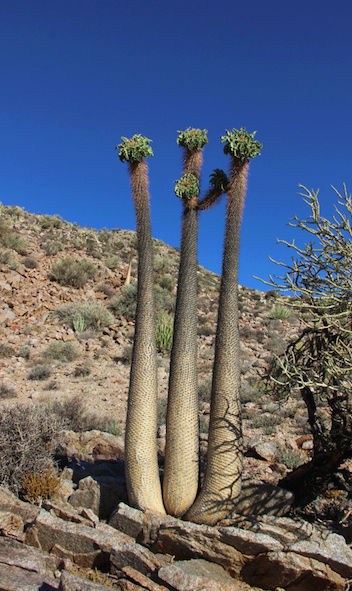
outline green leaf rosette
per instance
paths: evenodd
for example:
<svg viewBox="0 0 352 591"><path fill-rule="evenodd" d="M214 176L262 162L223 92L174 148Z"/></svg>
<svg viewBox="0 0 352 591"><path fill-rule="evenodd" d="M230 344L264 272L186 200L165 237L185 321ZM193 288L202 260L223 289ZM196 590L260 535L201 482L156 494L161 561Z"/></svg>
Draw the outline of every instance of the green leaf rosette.
<svg viewBox="0 0 352 591"><path fill-rule="evenodd" d="M247 161L260 154L262 144L253 138L257 132L248 133L244 127L240 127L240 131L234 128L231 131L227 130L225 135L221 136L221 143L224 143L224 153L232 155L233 157L243 161Z"/></svg>
<svg viewBox="0 0 352 591"><path fill-rule="evenodd" d="M182 176L178 181L176 181L175 191L175 195L187 201L194 197L198 196L199 192L199 182L197 178L193 174L187 173Z"/></svg>
<svg viewBox="0 0 352 591"><path fill-rule="evenodd" d="M152 140L139 134L136 134L130 139L122 136L121 138L122 142L115 147L119 152L119 157L122 162L125 161L132 163L140 162L145 158L149 156L154 156L153 151L149 144L150 144Z"/></svg>

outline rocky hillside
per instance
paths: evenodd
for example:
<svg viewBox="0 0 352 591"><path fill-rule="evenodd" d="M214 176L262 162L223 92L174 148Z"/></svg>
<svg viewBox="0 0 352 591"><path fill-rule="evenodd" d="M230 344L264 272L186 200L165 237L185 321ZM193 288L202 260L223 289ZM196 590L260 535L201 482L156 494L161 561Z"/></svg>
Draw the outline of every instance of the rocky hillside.
<svg viewBox="0 0 352 591"><path fill-rule="evenodd" d="M96 415L109 415L109 429L121 433L124 428L132 338L136 277L136 237L134 232L123 230L97 230L79 227L54 216L29 214L18 207L2 207L0 233L0 335L0 395L5 404L10 404L19 399L31 401L69 398L77 394ZM272 292L266 293L240 286L241 368L245 434L252 439L263 432L266 437L280 437L283 445L292 434L307 434L305 411L298 399L279 405L270 398L260 376L273 354L282 351L287 341L299 328L299 319L292 315L282 299ZM206 433L219 285L219 277L199 266L199 292L198 307L200 408L202 429ZM174 308L178 265L178 251L155 239L156 300L159 318L166 320L167 329ZM160 419L162 425L167 391L169 355L167 342L161 349L158 360L159 370ZM130 285L125 285L130 265ZM297 451L291 437L289 447Z"/></svg>
<svg viewBox="0 0 352 591"><path fill-rule="evenodd" d="M352 575L352 556L342 535L351 542L351 513L343 479L351 478L352 464L342 465L333 488L308 506L303 516L317 523L317 529L292 512L292 494L275 486L288 471L309 459L313 447L304 404L293 391L286 400L276 401L262 377L273 355L283 351L288 340L299 332L302 320L291 312L286 298L240 286L239 295L241 346L241 390L245 449L243 493L233 520L214 529L167 518L145 515L123 504L127 501L123 466L124 444L123 438L134 322L136 287L136 237L134 231L85 229L54 216L29 214L18 207L0 206L0 421L1 481L13 490L0 488L0 581L2 589L57 589L69 591L110 588L129 591L242 589L331 590L342 591ZM172 320L176 290L179 251L155 240L155 264L159 387L158 444L161 472L163 468L165 441L165 417ZM208 431L210 388L220 277L199 266L198 318L200 447L204 466ZM54 472L51 451L55 449L57 463Z"/></svg>

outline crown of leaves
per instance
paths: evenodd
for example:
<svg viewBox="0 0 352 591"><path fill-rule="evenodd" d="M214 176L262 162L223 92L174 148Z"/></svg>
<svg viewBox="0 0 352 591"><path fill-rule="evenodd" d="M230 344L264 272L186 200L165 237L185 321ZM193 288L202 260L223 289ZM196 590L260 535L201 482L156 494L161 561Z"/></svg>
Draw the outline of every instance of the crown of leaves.
<svg viewBox="0 0 352 591"><path fill-rule="evenodd" d="M192 174L186 172L177 182L176 180L176 185L174 190L176 195L177 196L185 200L189 200L193 197L197 196L199 193L199 182L197 178Z"/></svg>
<svg viewBox="0 0 352 591"><path fill-rule="evenodd" d="M178 145L186 148L190 151L199 150L205 146L208 142L207 135L207 130L205 129L202 130L189 127L183 131L178 131L179 135L177 139Z"/></svg>
<svg viewBox="0 0 352 591"><path fill-rule="evenodd" d="M115 147L119 152L119 158L122 162L125 161L133 163L140 162L145 158L149 156L154 156L153 151L149 144L150 144L152 140L139 134L136 134L130 139L122 136L121 138L122 142Z"/></svg>
<svg viewBox="0 0 352 591"><path fill-rule="evenodd" d="M210 175L210 183L215 190L223 192L227 192L226 191L228 184L228 178L225 172L221 169L216 168Z"/></svg>
<svg viewBox="0 0 352 591"><path fill-rule="evenodd" d="M254 139L256 132L248 133L244 127L241 127L240 130L233 128L231 131L227 130L225 135L221 136L221 143L224 143L224 153L229 154L240 160L247 161L260 154L262 146L259 141Z"/></svg>

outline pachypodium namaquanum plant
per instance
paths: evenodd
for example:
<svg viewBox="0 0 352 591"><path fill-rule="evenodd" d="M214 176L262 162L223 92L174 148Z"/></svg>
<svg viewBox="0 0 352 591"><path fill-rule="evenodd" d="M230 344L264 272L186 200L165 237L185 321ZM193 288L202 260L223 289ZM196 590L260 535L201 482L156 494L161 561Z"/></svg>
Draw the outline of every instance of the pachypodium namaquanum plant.
<svg viewBox="0 0 352 591"><path fill-rule="evenodd" d="M198 196L199 192L199 181L196 176L192 174L186 173L177 181L174 189L176 196L183 199L187 201L193 198Z"/></svg>
<svg viewBox="0 0 352 591"><path fill-rule="evenodd" d="M198 129L189 127L183 131L178 131L177 144L182 147L186 148L189 152L201 150L208 142L207 133L207 129Z"/></svg>
<svg viewBox="0 0 352 591"><path fill-rule="evenodd" d="M115 147L118 151L121 162L127 161L129 163L138 163L149 156L154 156L153 151L150 145L151 141L150 139L145 137L140 134L135 134L131 139L121 136L122 142Z"/></svg>
<svg viewBox="0 0 352 591"><path fill-rule="evenodd" d="M125 437L125 465L126 479L129 502L135 507L160 513L164 513L158 467L156 439L157 409L157 381L154 288L153 249L149 206L148 169L145 161L146 157L153 154L150 144L151 140L138 134L129 139L122 136L122 142L116 146L120 160L128 162L131 181L132 197L135 204L138 248L138 273L137 304L135 320L135 329L130 378Z"/></svg>
<svg viewBox="0 0 352 591"><path fill-rule="evenodd" d="M247 180L249 160L261 152L261 144L254 139L255 132L250 134L244 129L228 131L221 139L224 144L224 153L231 155L232 159L227 191L228 197L221 284L220 292L213 372L206 472L202 489L195 502L186 515L186 519L201 523L212 525L234 512L241 489L242 463L242 434L240 392L239 336L238 319L238 266L240 229L245 196L247 188Z"/></svg>
<svg viewBox="0 0 352 591"><path fill-rule="evenodd" d="M257 155L259 155L262 147L262 144L254 138L257 132L248 133L244 127L240 127L240 131L234 128L231 131L227 130L225 135L221 136L221 143L224 143L224 153L229 154L235 158L242 161L248 161L252 159Z"/></svg>
<svg viewBox="0 0 352 591"><path fill-rule="evenodd" d="M155 322L153 291L153 253L151 237L147 168L144 159L152 153L149 140L137 134L129 141L126 137L118 147L120 160L128 160L131 177L132 193L136 210L139 259L138 270L138 298L126 428L126 477L130 503L140 508L163 513L163 500L167 512L201 523L214 524L226 517L233 511L240 492L242 467L242 433L241 429L238 306L238 264L240 228L247 183L249 160L260 153L261 144L254 139L255 132L250 134L244 129L228 131L221 137L225 153L232 157L229 177L219 168L210 175L210 187L202 200L198 201L200 173L202 162L202 149L207 142L206 130L188 128L179 134L177 142L184 150L182 178L176 183L175 194L182 199L183 207L180 259L174 328L170 365L164 481L162 502L157 470L155 438L156 426L156 367ZM225 191L228 195L225 236L213 375L207 465L203 488L196 499L199 482L198 452L199 448L197 367L197 250L198 212L212 206Z"/></svg>

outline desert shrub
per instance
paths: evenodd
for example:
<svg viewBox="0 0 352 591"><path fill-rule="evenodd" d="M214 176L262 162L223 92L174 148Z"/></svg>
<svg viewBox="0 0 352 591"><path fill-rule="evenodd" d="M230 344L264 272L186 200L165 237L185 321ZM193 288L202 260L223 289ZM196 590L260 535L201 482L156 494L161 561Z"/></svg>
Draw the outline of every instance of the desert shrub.
<svg viewBox="0 0 352 591"><path fill-rule="evenodd" d="M242 380L244 381L241 381L241 401L242 403L253 402L257 402L261 397L261 392L257 389L252 386L246 381Z"/></svg>
<svg viewBox="0 0 352 591"><path fill-rule="evenodd" d="M23 209L24 208L22 208L18 206L7 206L6 208L6 212L12 219L17 220L21 218L24 214L25 213Z"/></svg>
<svg viewBox="0 0 352 591"><path fill-rule="evenodd" d="M136 309L137 289L137 283L123 286L119 294L110 299L109 308L116 317L134 318ZM154 289L156 314L167 313L173 312L175 305L175 299L169 292L158 285L155 285Z"/></svg>
<svg viewBox="0 0 352 591"><path fill-rule="evenodd" d="M279 290L267 290L264 297L265 297L266 300L271 299L277 299L279 295Z"/></svg>
<svg viewBox="0 0 352 591"><path fill-rule="evenodd" d="M164 275L160 277L159 283L160 287L169 291L172 291L173 289L173 280L171 276L169 275Z"/></svg>
<svg viewBox="0 0 352 591"><path fill-rule="evenodd" d="M55 215L44 215L40 216L39 221L40 224L42 229L47 229L60 228L63 222L62 218L58 215L57 214Z"/></svg>
<svg viewBox="0 0 352 591"><path fill-rule="evenodd" d="M0 253L0 264L3 264L8 266L11 270L15 270L17 269L19 264L17 259L14 254L13 251L9 250L1 250Z"/></svg>
<svg viewBox="0 0 352 591"><path fill-rule="evenodd" d="M175 308L175 298L168 290L164 289L159 285L155 285L154 291L155 295L155 306L157 314L164 313L169 314L173 312Z"/></svg>
<svg viewBox="0 0 352 591"><path fill-rule="evenodd" d="M38 267L38 262L36 258L32 256L29 256L24 258L23 263L26 268L33 269Z"/></svg>
<svg viewBox="0 0 352 591"><path fill-rule="evenodd" d="M115 290L110 284L106 283L101 283L96 287L96 291L98 291L110 298L111 297L115 294Z"/></svg>
<svg viewBox="0 0 352 591"><path fill-rule="evenodd" d="M15 250L19 254L23 255L26 254L27 245L25 240L20 234L16 232L4 222L5 221L0 220L0 246L8 249Z"/></svg>
<svg viewBox="0 0 352 591"><path fill-rule="evenodd" d="M108 304L109 308L113 313L116 317L123 316L126 318L134 318L136 309L137 287L137 283L132 284L123 286L119 294L112 297Z"/></svg>
<svg viewBox="0 0 352 591"><path fill-rule="evenodd" d="M199 420L199 429L200 433L208 433L209 427L209 422L208 418L204 415L200 415Z"/></svg>
<svg viewBox="0 0 352 591"><path fill-rule="evenodd" d="M107 257L105 261L105 266L111 270L116 270L120 265L120 257L116 255L112 255L108 257Z"/></svg>
<svg viewBox="0 0 352 591"><path fill-rule="evenodd" d="M85 302L67 303L54 312L56 316L62 324L66 324L80 332L87 329L100 330L108 325L113 324L114 320L113 316L102 303L91 301L83 301Z"/></svg>
<svg viewBox="0 0 352 591"><path fill-rule="evenodd" d="M278 449L277 456L276 458L278 462L284 464L288 469L293 470L304 463L306 461L305 457L302 453L297 450L286 448L281 445Z"/></svg>
<svg viewBox="0 0 352 591"><path fill-rule="evenodd" d="M121 435L121 430L110 416L95 415L89 412L84 402L81 397L77 395L67 399L61 400L56 399L47 404L49 412L56 416L59 423L64 425L68 429L78 432L86 431L95 429L111 433L117 435Z"/></svg>
<svg viewBox="0 0 352 591"><path fill-rule="evenodd" d="M74 343L69 342L53 341L48 346L42 353L43 357L49 359L53 359L65 362L72 361L76 359L80 356L80 352Z"/></svg>
<svg viewBox="0 0 352 591"><path fill-rule="evenodd" d="M0 343L0 358L6 358L15 355L15 351L12 346Z"/></svg>
<svg viewBox="0 0 352 591"><path fill-rule="evenodd" d="M31 350L29 346L28 345L24 345L20 347L18 351L18 356L23 358L26 360L28 360L30 356L30 352Z"/></svg>
<svg viewBox="0 0 352 591"><path fill-rule="evenodd" d="M32 368L27 376L29 380L44 380L48 378L51 374L51 369L48 365L44 364L37 364Z"/></svg>
<svg viewBox="0 0 352 591"><path fill-rule="evenodd" d="M57 254L58 252L62 250L62 245L59 241L55 240L49 240L49 241L45 243L43 247L45 252L47 256L53 256Z"/></svg>
<svg viewBox="0 0 352 591"><path fill-rule="evenodd" d="M279 304L272 308L272 309L268 314L269 319L280 320L285 320L291 316L292 314L290 310L283 306Z"/></svg>
<svg viewBox="0 0 352 591"><path fill-rule="evenodd" d="M167 399L165 398L160 398L159 400L158 398L157 409L157 426L160 427L160 426L165 424L166 422L167 401Z"/></svg>
<svg viewBox="0 0 352 591"><path fill-rule="evenodd" d="M170 351L172 347L173 337L173 318L165 314L158 317L156 324L156 344L158 352L166 351Z"/></svg>
<svg viewBox="0 0 352 591"><path fill-rule="evenodd" d="M74 377L78 377L76 378L83 377L87 377L91 372L91 366L86 363L81 365L76 366L73 373Z"/></svg>
<svg viewBox="0 0 352 591"><path fill-rule="evenodd" d="M2 409L0 416L0 471L2 484L9 487L17 495L21 488L24 475L53 468L53 455L59 432L63 424L46 408L41 405L28 406L28 404L20 404L15 407Z"/></svg>
<svg viewBox="0 0 352 591"><path fill-rule="evenodd" d="M277 416L271 415L265 414L259 414L252 417L251 422L251 426L254 428L271 430L270 433L273 431L276 426L282 422L282 419Z"/></svg>
<svg viewBox="0 0 352 591"><path fill-rule="evenodd" d="M198 390L198 397L200 402L210 402L211 392L212 383L211 380L207 380L199 385Z"/></svg>
<svg viewBox="0 0 352 591"><path fill-rule="evenodd" d="M17 393L14 385L5 383L6 382L0 382L0 400L8 399L11 398L15 398L17 395Z"/></svg>
<svg viewBox="0 0 352 591"><path fill-rule="evenodd" d="M126 345L123 349L122 353L117 359L116 357L116 361L122 361L122 362L127 364L131 363L132 359L133 347L132 345Z"/></svg>
<svg viewBox="0 0 352 591"><path fill-rule="evenodd" d="M102 256L100 248L100 244L96 239L91 237L87 237L86 242L86 251L87 255L89 255L95 258L101 258Z"/></svg>
<svg viewBox="0 0 352 591"><path fill-rule="evenodd" d="M41 472L37 472L35 471L24 474L22 479L21 496L26 500L33 503L38 504L44 499L54 499L59 492L61 481L57 474L53 468L48 468Z"/></svg>
<svg viewBox="0 0 352 591"><path fill-rule="evenodd" d="M83 259L79 261L75 261L72 257L67 257L62 259L53 264L50 278L62 285L70 286L78 288L82 288L86 284L88 280L92 278L96 275L97 271L96 267L89 261Z"/></svg>
<svg viewBox="0 0 352 591"><path fill-rule="evenodd" d="M174 264L171 258L167 256L159 254L156 254L154 258L154 269L156 274L164 273L168 273L172 268Z"/></svg>

